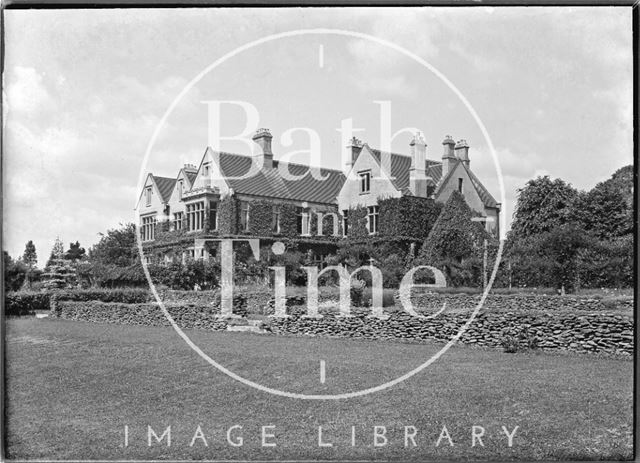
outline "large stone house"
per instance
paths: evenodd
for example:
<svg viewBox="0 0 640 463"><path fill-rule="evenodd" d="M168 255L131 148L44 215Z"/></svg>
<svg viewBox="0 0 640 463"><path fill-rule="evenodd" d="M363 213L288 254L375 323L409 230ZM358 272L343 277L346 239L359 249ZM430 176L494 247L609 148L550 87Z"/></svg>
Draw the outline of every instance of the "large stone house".
<svg viewBox="0 0 640 463"><path fill-rule="evenodd" d="M263 155L254 157L215 151L207 148L198 166L187 164L173 177L162 177L148 173L137 207L140 234L147 259L206 258L216 250L215 242L223 238L256 237L267 243L284 239L295 240L298 247L313 254L318 262L334 250L341 240L352 235L349 225L349 211L357 208L366 214L366 230L369 235L377 235L379 227L379 201L384 198L419 197L427 201L446 202L454 190L460 192L471 209L487 218L485 225L488 231L497 235L500 206L470 168L469 145L463 140L456 142L448 135L442 143L444 149L440 161L427 159L425 139L419 133L410 142L408 155L382 152L354 138L350 142L351 160L341 171L275 161L271 147L272 134L261 128L252 138L261 148Z"/></svg>

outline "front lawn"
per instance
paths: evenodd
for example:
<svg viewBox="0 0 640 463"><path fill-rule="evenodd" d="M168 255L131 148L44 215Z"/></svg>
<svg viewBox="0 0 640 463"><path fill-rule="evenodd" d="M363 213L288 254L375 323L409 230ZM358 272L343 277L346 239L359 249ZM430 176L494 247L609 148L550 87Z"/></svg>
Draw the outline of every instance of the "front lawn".
<svg viewBox="0 0 640 463"><path fill-rule="evenodd" d="M263 460L336 459L384 460L467 459L631 459L633 361L574 354L523 353L507 354L497 350L455 347L423 372L385 391L352 399L333 401L306 401L274 396L249 387L224 375L196 355L172 329L100 324L29 318L6 321L7 392L7 453L11 459L192 459ZM299 338L222 332L190 331L189 335L202 350L234 372L265 385L294 392L322 394L343 392L370 387L399 376L423 362L443 346L321 338ZM148 425L159 435L171 425L171 442L148 446ZM387 445L374 447L374 426L385 426ZM472 446L472 426L484 428L483 445ZM226 434L229 429L234 443L242 436L243 446L229 445ZM445 438L435 447L445 425L454 445ZM276 442L276 447L262 446L262 427L266 427L266 443ZM323 442L334 446L318 447L318 428L322 426ZM405 432L412 433L415 426L415 448L410 438L405 448ZM502 426L515 434L510 448ZM204 436L189 446L200 424ZM320 361L326 365L325 383L320 382ZM129 446L123 447L125 424L129 433ZM352 446L352 426L356 437Z"/></svg>

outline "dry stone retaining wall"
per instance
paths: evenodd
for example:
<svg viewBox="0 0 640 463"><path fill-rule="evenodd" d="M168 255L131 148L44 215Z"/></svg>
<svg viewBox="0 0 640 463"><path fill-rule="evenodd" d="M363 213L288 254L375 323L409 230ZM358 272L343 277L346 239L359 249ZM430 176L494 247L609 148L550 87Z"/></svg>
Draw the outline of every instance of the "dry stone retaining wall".
<svg viewBox="0 0 640 463"><path fill-rule="evenodd" d="M521 295L497 296L489 297L475 320L459 339L460 343L499 348L508 337L517 339L521 346L532 345L544 350L564 350L580 352L603 353L629 356L633 354L633 314L622 305L622 309L610 310L598 299L561 296ZM447 310L433 319L427 320L418 319L396 308L387 320L371 319L369 309L352 309L352 318L336 317L335 313L321 310L325 317L318 319L304 317L307 308L300 297L290 298L287 302L290 317L286 319L271 319L268 323L273 334L400 340L413 342L448 341L458 333L479 300L478 296L437 294L422 296L413 300L416 307L438 307L447 301ZM156 303L132 304L92 302L52 301L52 317L85 321L157 326L169 325ZM181 327L211 330L225 330L228 322L217 318L220 312L219 303L206 298L205 294L201 293L189 303L166 302L167 309ZM244 295L235 295L234 300L234 313L245 313L247 300ZM273 306L272 300L266 309Z"/></svg>
<svg viewBox="0 0 640 463"><path fill-rule="evenodd" d="M486 312L480 312L468 329L461 336L458 342L490 347L501 347L506 337L514 337L519 340L521 348L532 345L544 350L568 350L572 351L629 355L633 354L633 321L631 317L610 313L591 313L579 314L563 312L539 312L528 314L512 312ZM368 317L370 311L352 311L353 316L348 319L327 314L321 319L305 318L301 311L287 319L274 319L271 323L272 332L279 334L308 335L375 339L404 340L418 342L429 340L447 342L455 336L470 317L470 313L444 313L432 319L424 320L416 318L404 312L393 312L386 321Z"/></svg>

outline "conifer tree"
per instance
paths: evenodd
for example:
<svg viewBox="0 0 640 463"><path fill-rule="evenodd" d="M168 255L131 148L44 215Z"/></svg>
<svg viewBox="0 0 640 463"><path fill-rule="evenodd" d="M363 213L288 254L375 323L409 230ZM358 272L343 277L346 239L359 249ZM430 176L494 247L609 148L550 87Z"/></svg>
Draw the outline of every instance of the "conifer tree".
<svg viewBox="0 0 640 463"><path fill-rule="evenodd" d="M35 268L37 264L37 257L36 248L32 240L29 240L26 244L22 259L25 264L31 269Z"/></svg>

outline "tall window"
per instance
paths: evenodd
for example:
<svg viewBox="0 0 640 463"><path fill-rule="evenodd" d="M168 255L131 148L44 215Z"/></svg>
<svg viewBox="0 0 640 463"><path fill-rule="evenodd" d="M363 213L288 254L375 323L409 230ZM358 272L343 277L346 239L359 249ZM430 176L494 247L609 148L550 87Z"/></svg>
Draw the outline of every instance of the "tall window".
<svg viewBox="0 0 640 463"><path fill-rule="evenodd" d="M203 229L204 223L204 201L194 203L186 205L187 221L188 231L198 231Z"/></svg>
<svg viewBox="0 0 640 463"><path fill-rule="evenodd" d="M348 235L348 210L343 210L343 235L346 236Z"/></svg>
<svg viewBox="0 0 640 463"><path fill-rule="evenodd" d="M296 217L297 233L302 235L303 231L303 208L301 207L297 207L296 210Z"/></svg>
<svg viewBox="0 0 640 463"><path fill-rule="evenodd" d="M241 208L241 230L244 231L249 231L249 216L250 210L249 203L245 202L243 202Z"/></svg>
<svg viewBox="0 0 640 463"><path fill-rule="evenodd" d="M181 200L182 198L183 193L183 189L184 185L183 184L183 180L179 180L177 190L178 188L178 199Z"/></svg>
<svg viewBox="0 0 640 463"><path fill-rule="evenodd" d="M272 232L275 233L280 233L281 229L280 226L281 218L281 214L279 206L273 206L272 225Z"/></svg>
<svg viewBox="0 0 640 463"><path fill-rule="evenodd" d="M155 236L156 216L148 216L142 218L141 225L141 235L142 241L149 241L154 240Z"/></svg>
<svg viewBox="0 0 640 463"><path fill-rule="evenodd" d="M203 169L203 175L204 177L208 177L210 173L210 165L208 164L204 164Z"/></svg>
<svg viewBox="0 0 640 463"><path fill-rule="evenodd" d="M217 204L219 204L215 201L210 201L210 210L209 215L210 225L209 223L210 230L217 230L218 228L218 223Z"/></svg>
<svg viewBox="0 0 640 463"><path fill-rule="evenodd" d="M173 214L173 229L176 230L181 230L182 228L183 212L177 212Z"/></svg>
<svg viewBox="0 0 640 463"><path fill-rule="evenodd" d="M369 193L370 191L370 187L371 173L369 172L361 172L360 174L359 172L360 180L360 193Z"/></svg>
<svg viewBox="0 0 640 463"><path fill-rule="evenodd" d="M150 206L151 205L152 193L152 187L150 186L145 189L145 202L146 206Z"/></svg>
<svg viewBox="0 0 640 463"><path fill-rule="evenodd" d="M462 193L463 187L463 180L462 178L458 178L458 192L461 193Z"/></svg>
<svg viewBox="0 0 640 463"><path fill-rule="evenodd" d="M379 206L368 206L368 230L370 234L378 233L378 226Z"/></svg>

